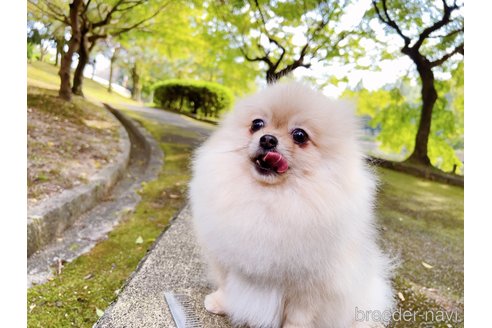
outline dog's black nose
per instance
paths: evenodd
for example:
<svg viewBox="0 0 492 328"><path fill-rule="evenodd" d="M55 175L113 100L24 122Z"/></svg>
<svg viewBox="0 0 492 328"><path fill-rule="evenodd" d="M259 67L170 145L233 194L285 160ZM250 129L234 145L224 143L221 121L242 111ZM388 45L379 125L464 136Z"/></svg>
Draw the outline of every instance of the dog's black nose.
<svg viewBox="0 0 492 328"><path fill-rule="evenodd" d="M261 147L266 150L270 150L276 147L278 143L278 141L276 137L272 135L264 135L260 138L260 142L259 142Z"/></svg>

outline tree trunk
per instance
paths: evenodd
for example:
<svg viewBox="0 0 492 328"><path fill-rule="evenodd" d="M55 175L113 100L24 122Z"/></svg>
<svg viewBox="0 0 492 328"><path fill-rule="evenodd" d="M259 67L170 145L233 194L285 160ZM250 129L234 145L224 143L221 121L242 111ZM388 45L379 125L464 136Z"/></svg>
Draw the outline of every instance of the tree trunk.
<svg viewBox="0 0 492 328"><path fill-rule="evenodd" d="M60 83L59 96L66 101L70 101L72 97L71 85L70 80L70 72L72 61L73 54L77 51L80 43L80 36L79 17L78 13L80 8L82 4L82 0L73 0L73 2L69 4L70 9L71 37L68 46L68 51L62 56L59 73L60 79Z"/></svg>
<svg viewBox="0 0 492 328"><path fill-rule="evenodd" d="M270 70L268 70L266 74L266 80L267 84L275 84L283 75L280 74Z"/></svg>
<svg viewBox="0 0 492 328"><path fill-rule="evenodd" d="M78 95L83 96L82 85L83 87L83 73L86 66L89 60L89 52L87 36L89 29L83 28L81 32L80 44L78 51L79 56L78 60L78 64L74 73L73 82L72 93Z"/></svg>
<svg viewBox="0 0 492 328"><path fill-rule="evenodd" d="M40 61L43 62L48 49L46 48L48 47L43 47L42 43L39 45L40 49Z"/></svg>
<svg viewBox="0 0 492 328"><path fill-rule="evenodd" d="M308 68L311 64L304 64L301 62L297 61L287 66L281 70L277 72L275 72L275 68L274 67L270 67L266 74L266 80L267 84L275 84L278 80L294 71L297 68L301 66Z"/></svg>
<svg viewBox="0 0 492 328"><path fill-rule="evenodd" d="M434 84L434 75L428 61L424 65L420 64L417 67L422 84L421 94L423 103L421 113L418 129L416 137L414 150L407 160L407 161L414 162L428 166L432 166L428 154L428 144L431 127L431 124L433 108L436 102L438 96Z"/></svg>
<svg viewBox="0 0 492 328"><path fill-rule="evenodd" d="M110 71L108 88L108 92L111 93L112 91L112 86L114 70L114 63L116 62L118 54L119 49L120 48L116 47L111 57L110 62Z"/></svg>
<svg viewBox="0 0 492 328"><path fill-rule="evenodd" d="M111 58L110 64L110 68L108 88L107 91L110 93L112 93L112 89L113 73L113 65L114 63L112 59Z"/></svg>
<svg viewBox="0 0 492 328"><path fill-rule="evenodd" d="M133 85L131 95L133 100L140 101L141 101L141 92L140 77L137 64L136 61L134 65L133 65L131 73L132 73L132 81Z"/></svg>
<svg viewBox="0 0 492 328"><path fill-rule="evenodd" d="M59 63L59 57L62 56L63 52L63 41L59 39L57 39L56 42L56 49L55 64L53 64L57 67Z"/></svg>

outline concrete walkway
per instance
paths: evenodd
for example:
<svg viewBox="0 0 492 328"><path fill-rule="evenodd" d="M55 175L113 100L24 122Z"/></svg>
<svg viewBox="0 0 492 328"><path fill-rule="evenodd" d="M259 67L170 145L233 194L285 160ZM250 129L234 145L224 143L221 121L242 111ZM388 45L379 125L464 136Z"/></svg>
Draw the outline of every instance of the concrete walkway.
<svg viewBox="0 0 492 328"><path fill-rule="evenodd" d="M158 239L120 293L117 301L112 304L96 324L96 328L139 327L143 328L158 327L176 327L164 297L165 292L172 292L185 298L191 309L190 314L200 322L200 326L189 326L193 327L231 327L225 317L210 314L203 308L203 299L211 290L206 279L205 267L200 258L200 251L195 241L191 227L191 218L189 208L185 207L173 221L170 226Z"/></svg>
<svg viewBox="0 0 492 328"><path fill-rule="evenodd" d="M201 122L185 116L163 110L158 109L149 107L141 106L135 106L126 104L122 104L121 107L136 112L140 114L144 117L150 120L157 122L161 122L173 125L177 127L196 132L203 137L208 136L213 131L215 127L209 124Z"/></svg>

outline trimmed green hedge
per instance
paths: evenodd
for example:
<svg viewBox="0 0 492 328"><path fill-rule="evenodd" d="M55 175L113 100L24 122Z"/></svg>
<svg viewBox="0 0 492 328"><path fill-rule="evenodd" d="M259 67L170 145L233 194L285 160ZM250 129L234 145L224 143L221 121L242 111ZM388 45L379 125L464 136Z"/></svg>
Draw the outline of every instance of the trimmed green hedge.
<svg viewBox="0 0 492 328"><path fill-rule="evenodd" d="M160 107L180 112L189 113L197 117L218 117L221 112L230 108L232 104L233 100L232 92L227 88L219 84L210 82L189 80L171 79L159 83L154 86L154 103Z"/></svg>

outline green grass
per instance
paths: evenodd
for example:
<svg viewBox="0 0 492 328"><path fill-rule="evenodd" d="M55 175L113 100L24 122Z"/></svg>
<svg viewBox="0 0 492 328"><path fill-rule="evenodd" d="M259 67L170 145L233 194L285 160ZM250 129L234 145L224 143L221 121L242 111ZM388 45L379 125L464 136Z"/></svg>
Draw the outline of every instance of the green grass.
<svg viewBox="0 0 492 328"><path fill-rule="evenodd" d="M79 125L84 125L84 119L101 119L106 116L107 120L107 111L99 106L85 100L82 97L74 96L71 102L67 102L59 98L56 90L41 88L33 86L28 86L27 93L27 103L28 107L33 107L41 111L54 117L62 118Z"/></svg>
<svg viewBox="0 0 492 328"><path fill-rule="evenodd" d="M44 88L58 90L60 81L58 74L59 67L55 67L54 65L42 62L34 62L27 65L27 75L28 85ZM90 100L109 103L116 106L122 104L138 105L140 104L128 98L122 96L114 92L110 93L107 91L107 87L100 84L87 78L84 78L83 87L84 95Z"/></svg>
<svg viewBox="0 0 492 328"><path fill-rule="evenodd" d="M398 305L402 310L435 311L441 310L456 311L463 319L464 268L464 190L461 188L425 180L386 169L379 169L381 180L378 207L379 222L382 227L382 240L385 248L399 257L400 262L394 284L396 290L404 295L405 301L399 300ZM410 323L397 322L394 327L413 327L419 324L414 322ZM435 323L434 327L447 327L447 322ZM433 268L426 268L422 263L430 264Z"/></svg>
<svg viewBox="0 0 492 328"><path fill-rule="evenodd" d="M166 155L163 169L156 180L144 184L140 192L142 199L134 212L127 215L127 219L122 222L109 234L108 239L98 244L88 253L79 257L71 263L67 263L61 274L45 284L28 289L28 327L91 327L98 318L97 309L104 310L117 295L117 293L157 237L167 225L171 217L183 206L186 196L186 186L189 179L189 161L191 148L188 144L165 142L175 136L198 138L196 134L171 126L153 123L140 118L136 114L132 114L133 118L138 118L160 144ZM144 241L141 245L135 242L141 236Z"/></svg>

